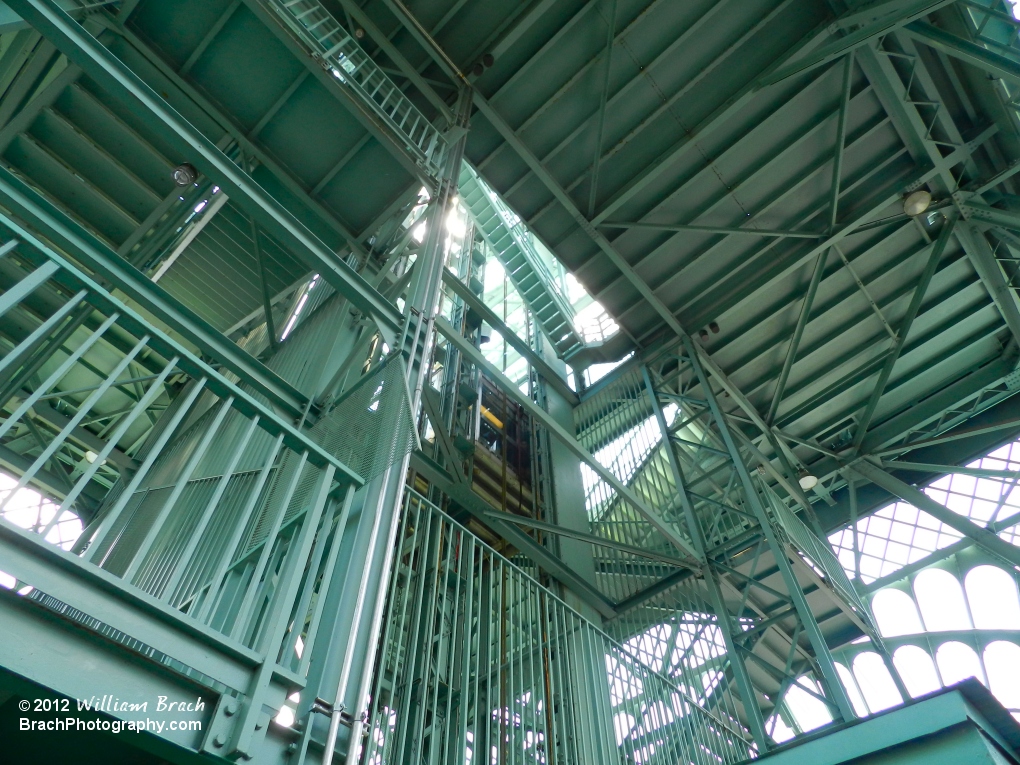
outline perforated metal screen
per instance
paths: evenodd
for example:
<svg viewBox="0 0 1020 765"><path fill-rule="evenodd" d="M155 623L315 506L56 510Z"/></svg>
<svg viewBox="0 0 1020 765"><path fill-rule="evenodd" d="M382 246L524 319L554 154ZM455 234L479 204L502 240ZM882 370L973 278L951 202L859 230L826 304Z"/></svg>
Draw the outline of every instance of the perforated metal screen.
<svg viewBox="0 0 1020 765"><path fill-rule="evenodd" d="M365 376L325 412L310 434L313 440L368 481L383 472L418 446L418 439L410 404L404 363L398 356L387 360L375 371Z"/></svg>

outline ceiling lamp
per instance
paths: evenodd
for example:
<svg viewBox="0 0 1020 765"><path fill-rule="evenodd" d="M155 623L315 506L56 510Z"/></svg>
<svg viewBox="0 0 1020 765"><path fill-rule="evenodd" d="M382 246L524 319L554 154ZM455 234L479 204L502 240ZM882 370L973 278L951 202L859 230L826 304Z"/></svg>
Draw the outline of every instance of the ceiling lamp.
<svg viewBox="0 0 1020 765"><path fill-rule="evenodd" d="M199 174L196 168L189 163L182 163L173 169L172 173L172 177L176 185L180 187L186 187L192 185L197 181Z"/></svg>
<svg viewBox="0 0 1020 765"><path fill-rule="evenodd" d="M905 214L912 217L924 213L928 208L931 202L931 195L927 190L920 189L912 192L906 196L903 202L903 207Z"/></svg>
<svg viewBox="0 0 1020 765"><path fill-rule="evenodd" d="M819 479L813 475L804 471L799 476L798 482L802 490L809 491L815 488L819 484Z"/></svg>

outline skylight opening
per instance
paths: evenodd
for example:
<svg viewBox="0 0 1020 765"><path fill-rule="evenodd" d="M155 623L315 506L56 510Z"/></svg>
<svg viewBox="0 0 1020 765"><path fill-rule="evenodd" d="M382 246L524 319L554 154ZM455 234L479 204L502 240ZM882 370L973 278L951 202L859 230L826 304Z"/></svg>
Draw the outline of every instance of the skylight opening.
<svg viewBox="0 0 1020 765"><path fill-rule="evenodd" d="M860 579L867 584L896 572L906 565L921 561L933 553L957 542L963 537L960 533L926 513L904 502L895 502L858 521L856 525L857 547L854 551L854 528L848 527L829 535L829 540L849 576L854 577L859 557ZM1004 478L981 477L952 473L938 479L923 489L929 497L980 526L993 528L999 536L1010 543L1020 545L1020 481ZM1003 446L964 467L1020 471L1020 439Z"/></svg>
<svg viewBox="0 0 1020 765"><path fill-rule="evenodd" d="M587 345L602 342L616 333L619 328L615 321L609 315L599 302L593 300L589 305L577 313L574 319L575 329Z"/></svg>
<svg viewBox="0 0 1020 765"><path fill-rule="evenodd" d="M586 386L591 387L611 372L631 359L633 355L633 351L617 361L598 364L593 364L587 367L584 371L584 377Z"/></svg>
<svg viewBox="0 0 1020 765"><path fill-rule="evenodd" d="M316 285L320 276L316 273L305 289L289 319L281 336L281 341L285 340L293 330L307 302L309 295Z"/></svg>

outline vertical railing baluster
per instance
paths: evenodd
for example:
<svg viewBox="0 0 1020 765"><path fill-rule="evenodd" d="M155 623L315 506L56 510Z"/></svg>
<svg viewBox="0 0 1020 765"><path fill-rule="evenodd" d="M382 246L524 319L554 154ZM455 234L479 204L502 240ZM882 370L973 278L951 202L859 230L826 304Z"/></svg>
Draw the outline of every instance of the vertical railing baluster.
<svg viewBox="0 0 1020 765"><path fill-rule="evenodd" d="M106 545L106 538L112 530L132 497L148 474L166 444L175 433L176 429L191 409L205 386L206 380L202 378L193 382L186 397L151 446L142 464L131 478L113 506L106 514L93 535L93 540L83 558L102 567L115 545ZM97 551L105 547L106 551L103 560L95 561Z"/></svg>

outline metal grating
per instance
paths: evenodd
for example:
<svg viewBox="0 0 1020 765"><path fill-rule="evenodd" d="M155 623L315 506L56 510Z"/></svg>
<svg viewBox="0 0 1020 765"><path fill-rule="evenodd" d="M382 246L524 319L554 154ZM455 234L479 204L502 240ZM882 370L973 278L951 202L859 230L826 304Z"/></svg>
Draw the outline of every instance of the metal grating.
<svg viewBox="0 0 1020 765"><path fill-rule="evenodd" d="M406 380L405 368L401 358L391 356L383 361L376 370L364 376L328 409L310 432L310 437L325 450L356 472L367 482L387 469L419 446Z"/></svg>

